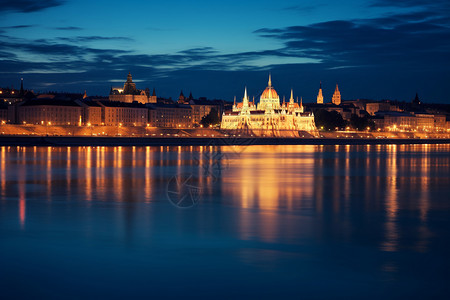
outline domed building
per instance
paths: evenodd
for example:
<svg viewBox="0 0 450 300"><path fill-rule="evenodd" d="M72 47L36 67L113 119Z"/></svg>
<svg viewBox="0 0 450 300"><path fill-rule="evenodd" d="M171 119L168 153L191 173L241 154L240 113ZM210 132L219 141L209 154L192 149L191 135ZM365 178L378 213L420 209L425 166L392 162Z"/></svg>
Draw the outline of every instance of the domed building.
<svg viewBox="0 0 450 300"><path fill-rule="evenodd" d="M244 95L241 103L234 104L231 112L225 113L222 115L221 129L241 131L259 136L299 136L299 131L315 132L316 128L313 113L304 113L304 108L301 101L299 103L294 100L292 89L289 102L280 103L280 97L272 85L271 76L269 75L268 85L261 95L259 103L257 105L254 99L250 103L247 93L247 88L245 88Z"/></svg>

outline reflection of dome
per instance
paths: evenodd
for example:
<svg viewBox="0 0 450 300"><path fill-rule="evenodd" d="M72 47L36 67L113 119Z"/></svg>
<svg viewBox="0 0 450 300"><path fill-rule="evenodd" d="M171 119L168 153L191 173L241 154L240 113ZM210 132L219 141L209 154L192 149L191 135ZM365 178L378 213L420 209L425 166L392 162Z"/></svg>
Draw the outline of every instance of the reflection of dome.
<svg viewBox="0 0 450 300"><path fill-rule="evenodd" d="M261 98L267 99L272 98L270 99L275 99L279 97L276 91L273 87L267 87L264 91L261 96Z"/></svg>

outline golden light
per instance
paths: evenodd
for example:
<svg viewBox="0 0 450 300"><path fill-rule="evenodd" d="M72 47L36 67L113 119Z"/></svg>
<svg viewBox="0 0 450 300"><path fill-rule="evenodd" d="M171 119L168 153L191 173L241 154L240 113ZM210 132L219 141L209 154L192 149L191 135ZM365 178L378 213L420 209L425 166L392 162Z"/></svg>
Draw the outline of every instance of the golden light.
<svg viewBox="0 0 450 300"><path fill-rule="evenodd" d="M88 124L87 122L87 126L90 127L91 125L90 121Z"/></svg>

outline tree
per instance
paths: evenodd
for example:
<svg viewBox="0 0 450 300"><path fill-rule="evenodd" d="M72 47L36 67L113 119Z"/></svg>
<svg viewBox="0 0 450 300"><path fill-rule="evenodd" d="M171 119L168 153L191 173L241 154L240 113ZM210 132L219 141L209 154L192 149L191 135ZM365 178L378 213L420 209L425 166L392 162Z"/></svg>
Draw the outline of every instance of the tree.
<svg viewBox="0 0 450 300"><path fill-rule="evenodd" d="M328 111L324 109L319 109L314 112L315 123L317 128L327 130L332 130L334 131L336 127L338 128L342 128L346 127L346 122L338 112L334 111Z"/></svg>
<svg viewBox="0 0 450 300"><path fill-rule="evenodd" d="M214 107L210 110L209 114L204 116L200 122L203 127L208 127L211 125L216 125L220 123L220 120L218 110Z"/></svg>
<svg viewBox="0 0 450 300"><path fill-rule="evenodd" d="M358 130L366 130L368 127L373 130L374 128L375 130L375 123L367 116L359 117L355 114L352 114L350 121L350 126Z"/></svg>

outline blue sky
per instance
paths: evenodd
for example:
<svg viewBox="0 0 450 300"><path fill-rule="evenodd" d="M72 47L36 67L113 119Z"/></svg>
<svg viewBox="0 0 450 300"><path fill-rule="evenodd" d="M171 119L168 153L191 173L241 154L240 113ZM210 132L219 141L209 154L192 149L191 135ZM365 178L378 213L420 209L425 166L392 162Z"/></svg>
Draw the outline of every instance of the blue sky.
<svg viewBox="0 0 450 300"><path fill-rule="evenodd" d="M344 99L361 98L411 100L417 91L424 101L450 103L447 86L450 81L450 5L448 1L438 0L432 2L420 0L390 1L384 0L348 1L223 1L112 1L60 0L38 1L24 0L6 1L0 0L0 86L15 84L23 77L27 87L36 90L61 90L106 95L111 86L121 85L130 70L139 88L156 88L158 95L176 98L182 88L186 95L190 90L195 97L221 98L231 100L235 94L239 99L246 84L251 95L257 96L265 87L268 73L272 72L274 84L280 94L288 96L290 88L307 101L314 101L319 82L323 81L325 101L330 99L337 81Z"/></svg>

